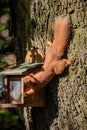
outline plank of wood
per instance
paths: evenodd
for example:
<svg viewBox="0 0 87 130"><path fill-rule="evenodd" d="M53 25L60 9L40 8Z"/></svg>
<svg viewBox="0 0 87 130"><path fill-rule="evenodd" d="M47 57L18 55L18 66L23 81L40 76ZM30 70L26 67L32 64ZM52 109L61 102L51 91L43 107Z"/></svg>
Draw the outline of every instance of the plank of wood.
<svg viewBox="0 0 87 130"><path fill-rule="evenodd" d="M29 64L23 63L18 66L16 66L14 67L1 72L0 71L0 75L6 76L7 75L22 75L31 70L31 71L36 68L39 67L41 67L43 64L43 62L39 62L41 63L33 63Z"/></svg>
<svg viewBox="0 0 87 130"><path fill-rule="evenodd" d="M5 104L0 104L0 108L8 108L17 107L21 106L21 107L25 105L21 104L15 104L7 103L3 103Z"/></svg>

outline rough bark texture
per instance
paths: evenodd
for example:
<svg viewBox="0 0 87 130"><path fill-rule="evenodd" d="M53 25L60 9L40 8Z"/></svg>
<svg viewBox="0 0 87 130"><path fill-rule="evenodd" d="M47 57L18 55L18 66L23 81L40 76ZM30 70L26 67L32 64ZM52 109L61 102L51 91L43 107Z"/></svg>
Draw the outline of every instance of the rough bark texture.
<svg viewBox="0 0 87 130"><path fill-rule="evenodd" d="M47 98L46 96L47 102L47 107L45 108L34 108L33 111L34 123L33 121L34 126L34 130L82 130L86 130L87 128L87 107L86 102L87 98L86 83L86 61L87 63L86 54L86 7L87 3L86 1L76 0L72 1L72 0L63 1L65 0L50 0L52 1L46 0L45 1L39 0L32 1L32 7L31 11L32 15L32 24L33 22L35 26L36 25L34 29L34 43L35 45L40 47L41 48L45 49L45 44L46 38L52 38L53 34L52 32L53 32L51 27L55 17L61 14L68 14L71 16L72 26L72 31L73 29L71 43L68 49L68 57L74 58L75 62L74 66L70 67L68 71L68 69L60 76L56 76L47 86Z"/></svg>
<svg viewBox="0 0 87 130"><path fill-rule="evenodd" d="M68 49L68 57L75 60L75 64L64 72L61 76L57 76L45 87L47 87L46 104L47 104L46 108L33 108L33 129L36 130L83 130L87 130L87 96L86 79L87 81L86 72L87 55L86 50L86 30L87 32L86 23L86 10L87 2L84 0L65 0L67 1L61 0L31 0L31 19L33 34L33 45L40 48L44 51L45 51L46 45L45 43L47 38L49 39L53 39L52 23L54 22L55 17L56 17L61 14L69 14L71 18L72 24L72 39L70 45ZM17 46L23 49L24 47L24 36L24 31L25 25L23 19L24 21L25 8L22 8L22 11L17 11L16 15L19 15L15 18L17 18L16 25L17 23L16 29L17 29L15 33L17 40L19 39L19 44L21 42L23 46L20 47L20 44ZM20 4L19 1L14 0L18 3L15 4L16 11ZM19 51L16 49L19 56L24 51ZM26 3L22 0L19 0L24 3ZM23 7L27 7L22 4ZM23 18L22 21L19 19ZM19 32L17 32L21 30L23 31ZM29 16L26 13L27 17ZM19 61L20 57L18 57ZM25 24L28 25L28 23ZM25 1L28 2L27 0Z"/></svg>

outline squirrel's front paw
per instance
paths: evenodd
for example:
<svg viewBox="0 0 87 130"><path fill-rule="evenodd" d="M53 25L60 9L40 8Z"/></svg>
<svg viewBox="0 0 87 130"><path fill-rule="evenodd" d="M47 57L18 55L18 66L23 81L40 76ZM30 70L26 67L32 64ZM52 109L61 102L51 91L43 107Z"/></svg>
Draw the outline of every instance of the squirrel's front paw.
<svg viewBox="0 0 87 130"><path fill-rule="evenodd" d="M29 95L28 92L24 92L23 97L27 97Z"/></svg>
<svg viewBox="0 0 87 130"><path fill-rule="evenodd" d="M24 97L28 96L29 95L35 94L35 90L31 88L29 91L24 92Z"/></svg>
<svg viewBox="0 0 87 130"><path fill-rule="evenodd" d="M69 65L73 65L74 64L74 60L67 60L67 64Z"/></svg>

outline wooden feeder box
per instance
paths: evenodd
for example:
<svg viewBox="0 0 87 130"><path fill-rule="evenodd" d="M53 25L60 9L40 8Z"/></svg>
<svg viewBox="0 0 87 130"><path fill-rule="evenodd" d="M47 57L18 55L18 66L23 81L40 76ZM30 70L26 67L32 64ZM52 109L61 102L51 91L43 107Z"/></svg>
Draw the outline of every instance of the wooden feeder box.
<svg viewBox="0 0 87 130"><path fill-rule="evenodd" d="M24 63L16 67L14 67L10 69L0 72L0 75L4 77L5 94L5 99L4 103L2 103L1 102L0 107L14 107L21 106L25 107L23 106L38 107L44 107L45 105L45 89L40 90L38 93L31 95L29 95L25 97L23 96L24 94L24 86L23 77L25 76L34 70L41 67L43 63L36 63L28 64Z"/></svg>

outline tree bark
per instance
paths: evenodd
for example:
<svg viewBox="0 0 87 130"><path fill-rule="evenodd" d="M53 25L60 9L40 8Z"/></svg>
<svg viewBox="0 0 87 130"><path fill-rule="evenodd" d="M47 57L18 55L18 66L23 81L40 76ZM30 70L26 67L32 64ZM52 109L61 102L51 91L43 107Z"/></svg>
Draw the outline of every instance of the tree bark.
<svg viewBox="0 0 87 130"><path fill-rule="evenodd" d="M39 47L43 49L44 52L45 48L45 43L47 38L49 39L53 39L53 35L52 26L53 23L55 18L56 17L62 14L69 14L71 18L72 24L72 39L70 45L68 49L68 53L67 57L72 57L70 58L75 60L75 64L64 72L62 75L54 77L54 79L46 86L47 88L47 93L46 100L47 100L46 104L46 108L34 108L33 111L33 116L34 130L82 130L86 130L87 128L87 107L86 103L87 98L86 83L86 60L87 62L86 55L86 5L87 3L84 1L76 0L74 1L68 0L64 2L63 0L56 1L52 0L53 1L46 0L44 1L40 0L34 1L32 0L31 8L32 18L31 18L33 22L31 23L35 23L33 37L34 35L34 44Z"/></svg>
<svg viewBox="0 0 87 130"><path fill-rule="evenodd" d="M32 33L33 33L32 37L33 45L42 49L44 53L46 46L46 40L49 39L53 40L53 32L52 25L54 21L55 17L57 17L60 15L69 14L71 18L72 24L72 39L70 45L68 49L68 53L67 57L68 57L75 60L74 66L71 67L66 69L63 74L59 76L55 76L53 80L47 85L46 84L47 89L46 102L46 108L33 108L33 129L36 130L86 130L87 128L87 96L86 79L87 81L86 72L86 64L87 60L86 45L86 29L87 31L86 24L86 10L87 2L85 1L77 0L71 1L73 0L65 0L67 1L59 0L50 0L52 1L47 0L43 1L44 0L32 0L30 6L31 4L31 17ZM23 11L22 9L21 13L21 17L19 16L16 22L21 21L17 28L16 34L16 38L21 40L19 40L22 44L21 48L24 48L24 42L27 40L22 39L26 33L24 31L24 19L20 20L20 18L24 18L22 16L24 16L26 11L24 11L24 15L23 15ZM21 51L17 51L17 52L19 56L18 60L22 61L24 61L20 59L20 53L22 54L24 50L23 51L19 50ZM19 9L18 5L21 5L17 3L15 7ZM20 11L17 11L18 16ZM22 30L19 33L18 30ZM19 43L19 47L20 49L20 45ZM27 16L29 19L28 15Z"/></svg>

